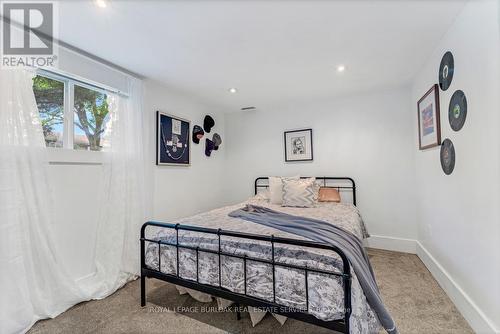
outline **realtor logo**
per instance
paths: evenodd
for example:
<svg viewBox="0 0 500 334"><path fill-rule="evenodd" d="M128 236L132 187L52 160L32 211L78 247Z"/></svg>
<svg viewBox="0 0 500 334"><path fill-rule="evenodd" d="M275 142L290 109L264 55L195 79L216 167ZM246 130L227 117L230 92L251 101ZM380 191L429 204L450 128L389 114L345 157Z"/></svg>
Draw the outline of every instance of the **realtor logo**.
<svg viewBox="0 0 500 334"><path fill-rule="evenodd" d="M55 62L57 58L55 41L56 25L54 12L56 3L52 2L35 2L5 1L1 3L2 11L2 64L2 68L16 68L24 66L42 67L55 66Z"/></svg>

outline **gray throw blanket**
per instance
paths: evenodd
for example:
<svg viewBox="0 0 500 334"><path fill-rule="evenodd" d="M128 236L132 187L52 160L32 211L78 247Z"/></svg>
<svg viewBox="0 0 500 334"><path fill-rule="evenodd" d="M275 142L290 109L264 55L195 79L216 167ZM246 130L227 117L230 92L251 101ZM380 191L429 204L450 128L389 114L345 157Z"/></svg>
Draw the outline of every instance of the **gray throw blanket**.
<svg viewBox="0 0 500 334"><path fill-rule="evenodd" d="M369 304L378 316L379 320L388 333L393 334L398 334L396 326L391 316L383 304L371 265L365 251L361 240L351 233L343 229L323 221L309 218L291 215L269 209L264 207L252 205L246 205L246 207L229 213L230 217L240 218L283 231L305 237L311 240L333 245L341 249L348 259L352 267L363 290Z"/></svg>

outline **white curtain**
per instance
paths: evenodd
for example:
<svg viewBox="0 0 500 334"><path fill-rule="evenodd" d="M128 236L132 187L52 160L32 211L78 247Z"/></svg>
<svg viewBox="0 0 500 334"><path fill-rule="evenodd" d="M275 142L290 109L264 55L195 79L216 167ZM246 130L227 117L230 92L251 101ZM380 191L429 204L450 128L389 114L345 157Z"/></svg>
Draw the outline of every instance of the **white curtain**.
<svg viewBox="0 0 500 334"><path fill-rule="evenodd" d="M140 227L146 220L147 201L145 191L146 176L143 140L144 136L144 130L142 106L142 83L139 79L129 78L128 89L129 97L111 94L108 98L111 118L105 133L105 143L108 147L104 165L104 187L105 191L103 205L101 209L97 235L95 262L97 270L96 275L85 282L85 290L94 298L103 298L112 293L139 274L140 268L139 254L140 250L139 235Z"/></svg>
<svg viewBox="0 0 500 334"><path fill-rule="evenodd" d="M51 195L47 175L48 164L43 133L32 87L33 73L22 70L0 70L0 333L13 333L24 332L38 319L53 317L85 298L78 290L75 283L67 273L53 238L53 216Z"/></svg>
<svg viewBox="0 0 500 334"><path fill-rule="evenodd" d="M110 95L110 121L105 138L110 150L105 154L104 171L104 203L101 209L98 225L95 259L97 271L95 276L77 284L71 278L60 257L61 253L53 239L54 214L47 170L48 162L41 124L32 87L33 73L22 70L0 70L0 333L18 333L27 331L37 320L56 316L82 300L105 298L139 273L139 232L141 224L146 220L145 167L143 140L144 128L142 113L142 81L129 78L129 97Z"/></svg>

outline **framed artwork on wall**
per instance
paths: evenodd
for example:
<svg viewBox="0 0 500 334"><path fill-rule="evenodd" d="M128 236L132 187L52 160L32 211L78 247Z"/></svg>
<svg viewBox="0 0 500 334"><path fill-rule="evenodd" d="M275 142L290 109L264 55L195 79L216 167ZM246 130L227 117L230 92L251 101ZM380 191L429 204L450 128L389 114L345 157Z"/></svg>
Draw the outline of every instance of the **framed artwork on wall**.
<svg viewBox="0 0 500 334"><path fill-rule="evenodd" d="M190 122L187 120L158 111L157 112L157 123L156 160L156 164L159 165L184 166L190 166Z"/></svg>
<svg viewBox="0 0 500 334"><path fill-rule="evenodd" d="M440 113L439 100L439 89L436 83L432 88L428 90L422 98L417 102L419 134L419 149L422 150L441 145Z"/></svg>
<svg viewBox="0 0 500 334"><path fill-rule="evenodd" d="M285 162L302 161L312 161L313 159L312 129L304 129L300 130L284 131L285 153Z"/></svg>

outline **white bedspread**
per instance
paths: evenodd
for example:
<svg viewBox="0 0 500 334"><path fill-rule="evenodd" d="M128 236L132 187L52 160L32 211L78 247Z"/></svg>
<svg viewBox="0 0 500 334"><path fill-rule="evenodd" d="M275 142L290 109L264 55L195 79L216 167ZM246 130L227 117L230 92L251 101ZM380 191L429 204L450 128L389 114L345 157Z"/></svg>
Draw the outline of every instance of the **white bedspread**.
<svg viewBox="0 0 500 334"><path fill-rule="evenodd" d="M270 204L265 200L253 198L246 202L213 210L190 217L169 222L257 234L271 235L288 238L303 239L302 237L240 219L229 217L228 213L242 207L248 203L268 207L274 210L294 215L318 219L342 227L362 239L367 236L362 220L356 207L350 204L338 203L317 203L316 208L293 208ZM308 272L309 313L320 319L328 321L342 318L344 314L343 287L341 279L333 275ZM341 272L342 264L337 254L331 251L278 244L275 244L275 261L325 270ZM276 304L302 309L306 309L305 271L276 266L275 275ZM352 333L376 333L381 328L378 319L368 304L354 272L351 268L352 280L351 295L352 311L350 323ZM272 269L271 265L248 260L246 294L273 302ZM230 237L221 237L221 248L224 252L257 258L271 260L271 243ZM245 293L244 281L243 260L237 258L221 256L221 281L223 287L235 292ZM200 251L199 258L198 278L200 283L219 286L219 260L217 255ZM179 230L180 244L214 250L218 250L218 238L213 235ZM179 255L179 273L182 278L196 280L196 251L180 248ZM161 272L176 274L177 268L175 247L165 245L161 246ZM149 226L146 232L147 238L175 243L175 230ZM154 243L146 243L146 265L158 271L158 245ZM209 301L211 297L181 288L179 292L190 292L196 299ZM219 299L219 305L228 305Z"/></svg>

